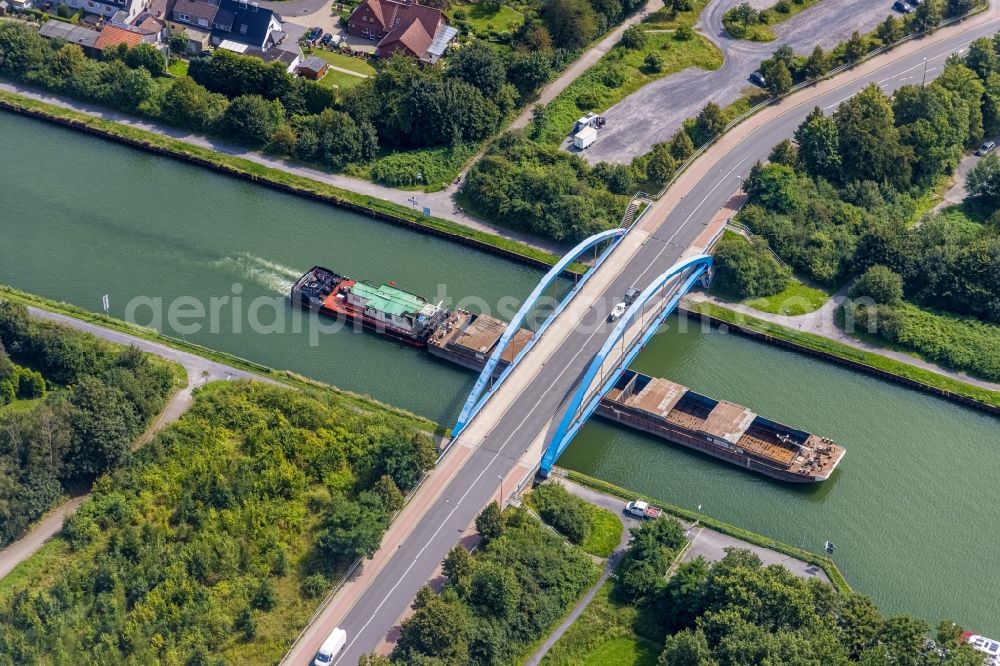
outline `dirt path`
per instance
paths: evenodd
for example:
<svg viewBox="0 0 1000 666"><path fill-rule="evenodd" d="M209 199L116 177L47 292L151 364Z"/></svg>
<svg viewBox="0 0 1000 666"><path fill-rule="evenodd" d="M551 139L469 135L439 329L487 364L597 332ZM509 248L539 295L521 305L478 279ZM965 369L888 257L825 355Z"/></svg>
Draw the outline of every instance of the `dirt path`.
<svg viewBox="0 0 1000 666"><path fill-rule="evenodd" d="M134 450L149 442L154 435L178 420L192 404L195 389L213 381L236 379L253 379L270 383L277 383L270 379L206 359L200 356L86 322L64 315L30 306L29 311L32 316L60 323L118 344L133 345L142 350L181 364L186 369L188 380L186 386L174 394L154 421L133 444ZM74 496L61 505L51 510L17 541L0 551L0 578L4 577L38 550L50 539L61 531L64 521L75 512L89 495Z"/></svg>
<svg viewBox="0 0 1000 666"><path fill-rule="evenodd" d="M741 304L724 301L700 292L690 294L687 298L694 302L708 302L748 316L784 326L790 329L803 331L827 338L854 348L873 353L951 378L961 382L994 391L1000 391L1000 384L972 377L966 374L948 369L905 353L891 350L868 343L848 335L835 323L835 315L839 307L847 298L847 287L844 287L815 312L794 316L779 315L760 311Z"/></svg>

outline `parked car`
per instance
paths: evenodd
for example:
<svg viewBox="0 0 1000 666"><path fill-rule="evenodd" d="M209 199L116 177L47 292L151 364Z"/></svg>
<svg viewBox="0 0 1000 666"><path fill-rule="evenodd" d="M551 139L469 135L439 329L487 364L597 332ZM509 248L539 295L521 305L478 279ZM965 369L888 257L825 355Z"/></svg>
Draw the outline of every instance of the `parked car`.
<svg viewBox="0 0 1000 666"><path fill-rule="evenodd" d="M315 26L307 33L306 38L309 42L313 42L321 36L323 32L322 28L318 26Z"/></svg>
<svg viewBox="0 0 1000 666"><path fill-rule="evenodd" d="M325 46L330 43L334 36L330 33L325 33L320 41L321 45Z"/></svg>
<svg viewBox="0 0 1000 666"><path fill-rule="evenodd" d="M749 77L749 81L753 84L763 88L767 87L767 83L766 79L762 73L758 70L752 73Z"/></svg>
<svg viewBox="0 0 1000 666"><path fill-rule="evenodd" d="M897 0L892 7L896 11L905 14L912 13L914 10L912 6L906 2L902 0Z"/></svg>
<svg viewBox="0 0 1000 666"><path fill-rule="evenodd" d="M630 287L625 293L623 302L627 305L631 305L641 293L640 290L634 287Z"/></svg>
<svg viewBox="0 0 1000 666"><path fill-rule="evenodd" d="M977 150L975 154L981 157L986 155L991 152L996 148L996 143L991 140L983 143Z"/></svg>
<svg viewBox="0 0 1000 666"><path fill-rule="evenodd" d="M612 322L616 321L622 317L625 312L627 307L624 302L620 302L614 306L614 307L607 317L607 322Z"/></svg>

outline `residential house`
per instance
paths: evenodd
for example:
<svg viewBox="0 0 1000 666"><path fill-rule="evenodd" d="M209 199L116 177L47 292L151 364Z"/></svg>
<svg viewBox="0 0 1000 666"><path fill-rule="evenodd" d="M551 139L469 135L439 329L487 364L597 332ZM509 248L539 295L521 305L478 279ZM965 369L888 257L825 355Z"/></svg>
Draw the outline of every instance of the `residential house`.
<svg viewBox="0 0 1000 666"><path fill-rule="evenodd" d="M55 20L49 20L39 28L39 34L44 37L63 41L80 46L87 55L95 57L99 54L99 50L96 46L100 33L91 29Z"/></svg>
<svg viewBox="0 0 1000 666"><path fill-rule="evenodd" d="M130 48L134 47L142 43L154 43L154 39L134 29L128 29L114 25L107 24L101 30L95 44L97 50L102 51L107 48L116 46L123 44Z"/></svg>
<svg viewBox="0 0 1000 666"><path fill-rule="evenodd" d="M282 29L283 22L273 11L261 7L255 2L249 3L244 0L220 0L218 12L214 18L211 41L213 45L223 46L225 42L239 44L265 51L283 42L286 36Z"/></svg>
<svg viewBox="0 0 1000 666"><path fill-rule="evenodd" d="M287 49L275 47L271 47L265 50L228 40L223 40L218 48L235 52L246 56L258 58L266 63L281 62L287 73L293 74L300 63L301 51L296 45L295 49Z"/></svg>
<svg viewBox="0 0 1000 666"><path fill-rule="evenodd" d="M447 25L445 17L439 9L422 5L412 0L364 0L352 13L348 20L348 33L353 36L378 41L375 54L384 58L399 53L426 62L432 63L437 61L457 34L457 30Z"/></svg>
<svg viewBox="0 0 1000 666"><path fill-rule="evenodd" d="M167 24L171 33L184 32L188 38L187 52L194 54L198 54L208 49L211 44L211 36L212 26L219 9L218 0L177 0L168 14L167 19Z"/></svg>
<svg viewBox="0 0 1000 666"><path fill-rule="evenodd" d="M143 11L149 7L149 0L65 0L66 4L73 9L82 9L85 13L98 15L105 19L121 25L129 24Z"/></svg>

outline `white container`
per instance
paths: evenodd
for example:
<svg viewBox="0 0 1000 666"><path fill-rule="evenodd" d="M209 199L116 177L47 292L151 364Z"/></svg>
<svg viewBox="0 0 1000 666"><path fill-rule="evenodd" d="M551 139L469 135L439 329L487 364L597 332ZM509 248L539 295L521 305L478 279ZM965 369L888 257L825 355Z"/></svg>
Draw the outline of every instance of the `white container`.
<svg viewBox="0 0 1000 666"><path fill-rule="evenodd" d="M576 149L583 150L587 148L595 142L597 138L597 130L591 126L587 126L582 129L573 136L573 144Z"/></svg>

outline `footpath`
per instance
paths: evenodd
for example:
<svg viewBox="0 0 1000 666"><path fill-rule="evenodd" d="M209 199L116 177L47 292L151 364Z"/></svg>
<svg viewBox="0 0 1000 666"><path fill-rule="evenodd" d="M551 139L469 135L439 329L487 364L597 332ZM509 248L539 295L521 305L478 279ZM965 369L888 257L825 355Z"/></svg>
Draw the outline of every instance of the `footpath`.
<svg viewBox="0 0 1000 666"><path fill-rule="evenodd" d="M194 390L212 381L239 379L248 379L276 383L270 379L210 360L195 354L106 328L68 316L29 306L29 313L34 317L51 321L88 333L117 344L131 346L182 365L187 373L187 384L175 393L153 423L135 442L133 448L137 448L150 441L155 434L178 420L192 404ZM40 549L46 542L61 531L65 519L73 515L88 495L79 495L72 498L47 513L21 538L0 551L0 579L5 576Z"/></svg>

